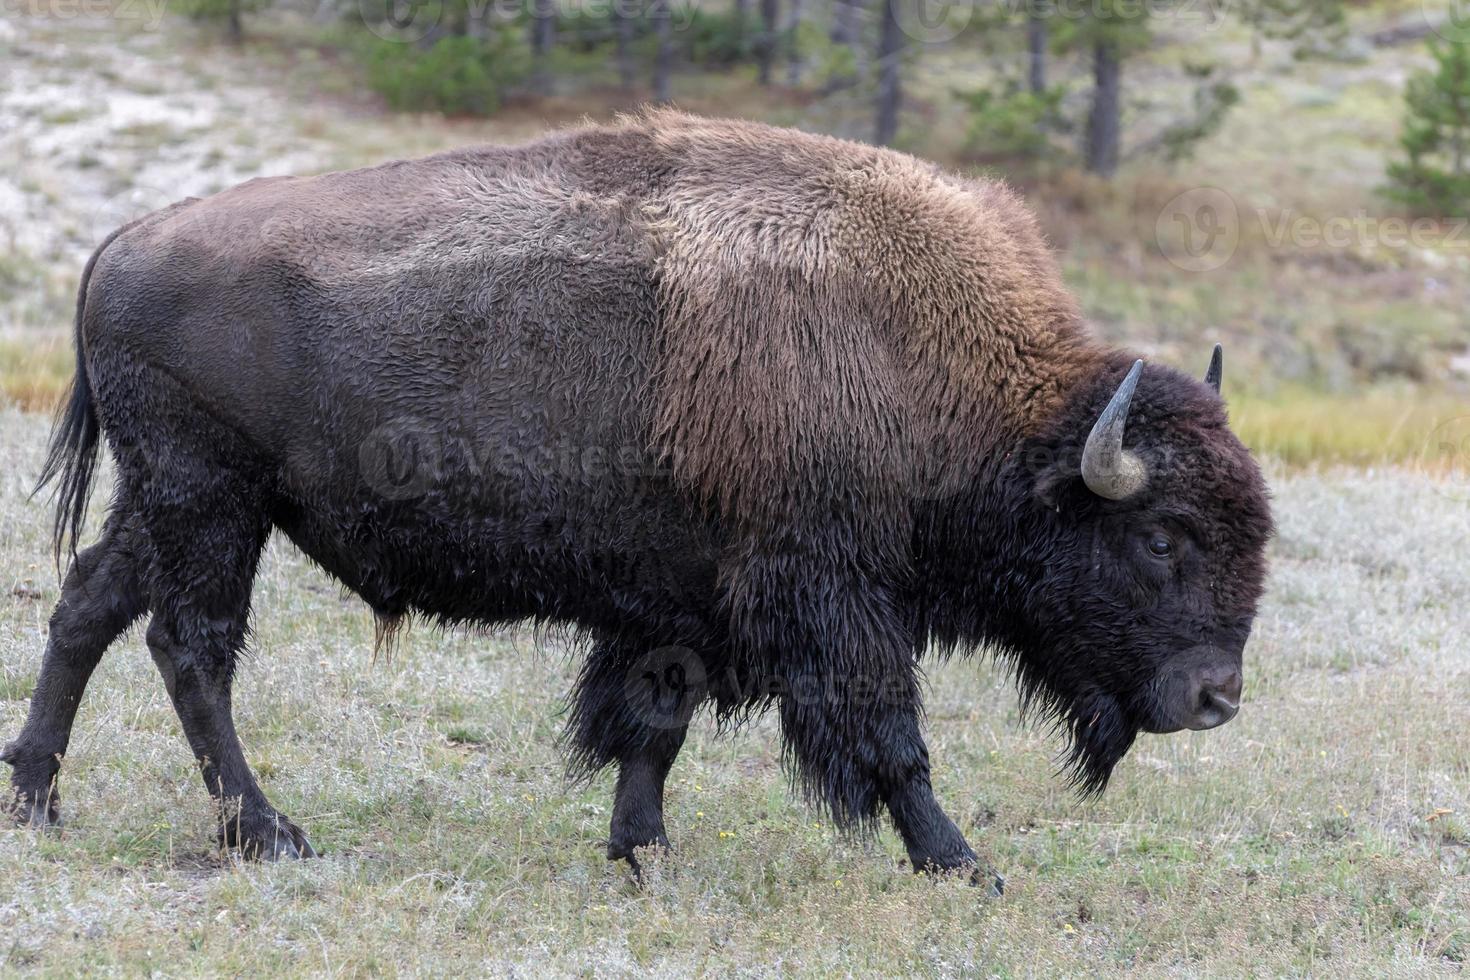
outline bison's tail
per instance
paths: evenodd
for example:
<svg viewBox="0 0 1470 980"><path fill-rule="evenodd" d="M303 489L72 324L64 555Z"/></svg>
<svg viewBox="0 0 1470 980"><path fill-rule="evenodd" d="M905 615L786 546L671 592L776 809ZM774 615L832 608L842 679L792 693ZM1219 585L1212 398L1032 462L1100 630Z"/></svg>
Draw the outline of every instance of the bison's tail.
<svg viewBox="0 0 1470 980"><path fill-rule="evenodd" d="M47 485L60 478L53 528L53 550L59 568L63 550L74 552L84 519L97 465L100 431L87 370L83 339L83 327L87 292L93 269L103 250L129 226L124 226L111 234L94 252L84 268L78 292L74 330L76 369L68 394L54 421L47 455L33 495L40 493Z"/></svg>

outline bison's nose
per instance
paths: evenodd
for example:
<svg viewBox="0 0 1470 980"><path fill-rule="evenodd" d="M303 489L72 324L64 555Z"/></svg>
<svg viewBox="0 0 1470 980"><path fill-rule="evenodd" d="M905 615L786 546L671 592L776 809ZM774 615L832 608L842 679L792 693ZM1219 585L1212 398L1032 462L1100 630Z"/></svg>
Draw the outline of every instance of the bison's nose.
<svg viewBox="0 0 1470 980"><path fill-rule="evenodd" d="M1233 718L1238 710L1242 688L1242 679L1240 671L1233 667L1212 667L1203 669L1194 677L1193 695L1189 703L1191 707L1191 718L1185 725L1192 730L1205 730L1221 725Z"/></svg>

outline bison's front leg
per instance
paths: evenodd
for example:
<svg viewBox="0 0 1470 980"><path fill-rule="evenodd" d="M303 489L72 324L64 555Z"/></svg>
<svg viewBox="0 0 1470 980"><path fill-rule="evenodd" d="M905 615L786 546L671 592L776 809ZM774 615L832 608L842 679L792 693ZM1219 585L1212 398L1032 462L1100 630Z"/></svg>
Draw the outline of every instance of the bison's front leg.
<svg viewBox="0 0 1470 980"><path fill-rule="evenodd" d="M688 648L639 644L609 639L595 646L579 679L568 734L573 768L589 774L615 762L619 768L607 850L609 860L625 860L638 873L637 847L670 848L663 820L664 783L685 739L689 718L704 696L702 661Z"/></svg>
<svg viewBox="0 0 1470 980"><path fill-rule="evenodd" d="M636 848L648 847L666 849L670 847L663 820L664 783L685 737L686 727L653 736L645 747L631 752L620 759L607 853L610 860L626 860L636 873L641 871L636 855Z"/></svg>
<svg viewBox="0 0 1470 980"><path fill-rule="evenodd" d="M934 796L931 784L927 750L915 730L911 736L922 758L922 765L911 769L905 777L884 787L883 796L896 827L905 844L911 862L916 872L957 872L969 874L972 884L988 886L993 895L1001 895L1005 880L982 863L953 822L943 811ZM900 724L906 727L909 722L905 718Z"/></svg>
<svg viewBox="0 0 1470 980"><path fill-rule="evenodd" d="M919 730L917 703L898 695L893 703L874 708L852 692L850 677L833 677L821 699L804 698L798 689L784 698L782 706L783 732L794 749L803 780L825 796L840 823L869 817L878 801L887 806L916 873L957 873L967 875L973 884L988 886L993 894L999 895L1004 881L982 863L932 794L928 753ZM814 690L818 685L809 681L796 687ZM908 686L902 678L895 687Z"/></svg>
<svg viewBox="0 0 1470 980"><path fill-rule="evenodd" d="M916 667L916 641L897 606L894 590L875 577L854 573L853 564L803 566L803 555L788 554L747 565L743 573L768 587L748 593L756 599L743 621L760 629L747 638L765 648L779 687L783 734L808 792L826 803L838 824L864 823L886 804L917 872L956 871L998 890L1001 882L982 866L960 832L935 801L930 784L929 756L920 731L921 700ZM802 582L822 584L823 589L800 588ZM792 581L793 568L806 577Z"/></svg>

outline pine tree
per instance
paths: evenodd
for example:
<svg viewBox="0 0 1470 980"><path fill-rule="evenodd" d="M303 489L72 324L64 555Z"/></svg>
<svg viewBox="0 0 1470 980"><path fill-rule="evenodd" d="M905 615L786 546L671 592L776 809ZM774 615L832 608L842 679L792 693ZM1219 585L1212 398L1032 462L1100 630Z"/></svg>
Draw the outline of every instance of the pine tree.
<svg viewBox="0 0 1470 980"><path fill-rule="evenodd" d="M1118 0L1094 0L1088 15L1077 22L1077 39L1091 48L1094 81L1088 114L1082 135L1082 155L1087 171L1106 177L1114 176L1121 155L1123 94L1122 87L1124 60L1131 54L1147 47L1150 37L1148 18L1150 5Z"/></svg>
<svg viewBox="0 0 1470 980"><path fill-rule="evenodd" d="M1419 214L1443 216L1462 214L1470 207L1470 174L1467 169L1470 146L1470 46L1440 41L1429 44L1436 63L1435 70L1418 73L1409 80L1405 97L1408 115L1400 142L1407 159L1389 164L1387 173L1391 184L1384 192Z"/></svg>

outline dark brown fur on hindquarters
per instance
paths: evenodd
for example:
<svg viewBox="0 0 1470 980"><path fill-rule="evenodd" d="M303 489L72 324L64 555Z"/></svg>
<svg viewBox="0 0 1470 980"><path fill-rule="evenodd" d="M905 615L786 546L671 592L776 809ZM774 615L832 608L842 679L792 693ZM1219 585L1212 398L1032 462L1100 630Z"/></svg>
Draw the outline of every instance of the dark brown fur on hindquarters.
<svg viewBox="0 0 1470 980"><path fill-rule="evenodd" d="M870 827L886 808L917 868L970 868L975 856L936 800L923 733L917 662L929 652L995 648L1014 665L1026 704L1055 718L1070 739L1069 772L1082 790L1100 791L1139 733L1218 724L1238 708L1242 655L1262 586L1270 514L1261 474L1227 426L1214 361L1206 382L1101 346L1089 334L1025 205L1000 183L960 177L894 151L758 125L652 112L514 147L479 147L339 174L251 181L204 200L182 202L122 229L88 263L77 307L77 378L44 473L61 479L58 538L75 537L102 438L116 457L123 494L113 516L139 525L125 575L142 580L155 618L149 641L212 792L245 808L245 849L276 848L276 816L244 761L228 703L260 546L275 529L367 601L382 623L417 614L448 623L557 622L594 638L574 695L567 741L578 772L621 766L608 850L616 857L665 840L661 790L692 710L708 704L727 726L774 708L798 785L842 826ZM63 601L53 627L90 637L43 664L41 689L80 692L107 630ZM70 728L69 704L37 696L17 756L32 786Z"/></svg>

